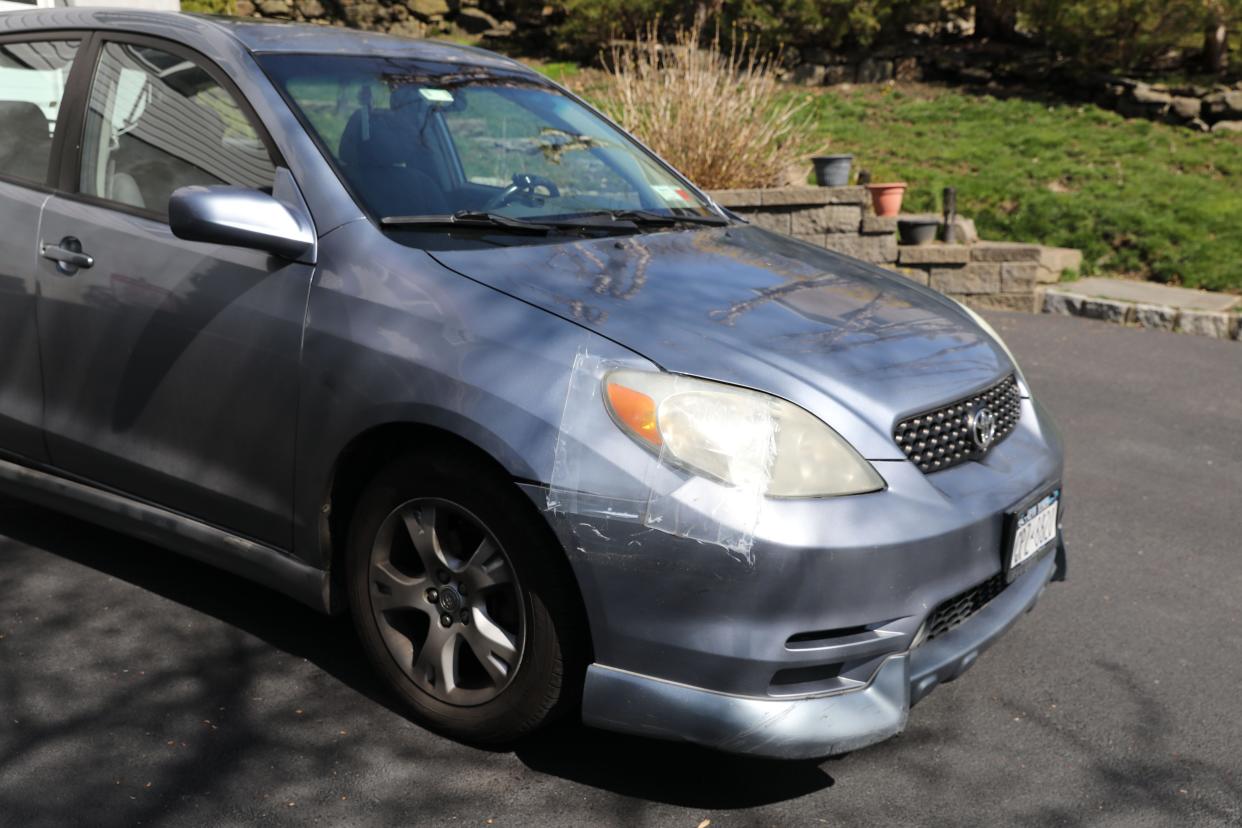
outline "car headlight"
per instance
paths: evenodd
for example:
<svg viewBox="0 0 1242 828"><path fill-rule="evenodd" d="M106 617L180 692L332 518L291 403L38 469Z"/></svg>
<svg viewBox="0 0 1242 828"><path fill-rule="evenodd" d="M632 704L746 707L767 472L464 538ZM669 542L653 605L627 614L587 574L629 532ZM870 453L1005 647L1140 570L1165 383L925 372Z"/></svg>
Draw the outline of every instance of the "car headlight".
<svg viewBox="0 0 1242 828"><path fill-rule="evenodd" d="M695 473L737 487L755 490L772 497L820 497L856 494L881 490L886 484L872 466L835 431L799 406L766 394L719 383L677 375L619 369L604 377L606 405L615 422L639 443L660 454L661 458Z"/></svg>

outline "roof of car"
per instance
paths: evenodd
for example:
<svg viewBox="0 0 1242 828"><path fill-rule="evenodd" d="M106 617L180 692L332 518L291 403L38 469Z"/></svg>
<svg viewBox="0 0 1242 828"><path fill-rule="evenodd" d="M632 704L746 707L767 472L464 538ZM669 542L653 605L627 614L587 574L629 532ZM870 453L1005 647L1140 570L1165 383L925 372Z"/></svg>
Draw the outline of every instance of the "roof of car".
<svg viewBox="0 0 1242 828"><path fill-rule="evenodd" d="M158 11L111 8L69 7L0 13L0 33L46 29L104 29L167 35L170 28L202 36L213 30L226 33L253 53L301 53L399 57L509 69L524 68L516 61L486 50L437 40L408 38L323 25Z"/></svg>

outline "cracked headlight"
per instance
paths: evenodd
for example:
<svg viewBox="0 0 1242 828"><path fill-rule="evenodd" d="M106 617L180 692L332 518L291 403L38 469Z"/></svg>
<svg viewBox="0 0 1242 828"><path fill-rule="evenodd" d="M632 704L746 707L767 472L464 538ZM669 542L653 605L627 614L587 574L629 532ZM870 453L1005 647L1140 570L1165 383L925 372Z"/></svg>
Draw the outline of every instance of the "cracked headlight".
<svg viewBox="0 0 1242 828"><path fill-rule="evenodd" d="M857 494L884 489L885 483L872 466L834 430L800 407L771 395L716 382L663 373L617 370L604 377L606 405L615 422L636 441L659 454L661 460L734 487L747 489L772 497L821 497Z"/></svg>

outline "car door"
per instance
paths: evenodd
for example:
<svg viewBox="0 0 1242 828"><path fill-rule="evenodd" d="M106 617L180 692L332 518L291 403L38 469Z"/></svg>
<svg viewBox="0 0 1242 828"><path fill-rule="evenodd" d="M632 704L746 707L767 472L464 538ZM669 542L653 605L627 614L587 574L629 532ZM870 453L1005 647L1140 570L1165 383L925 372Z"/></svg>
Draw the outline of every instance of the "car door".
<svg viewBox="0 0 1242 828"><path fill-rule="evenodd" d="M174 237L167 222L168 198L185 185L241 185L271 192L278 160L257 119L222 72L202 57L178 45L139 36L98 35L91 48L92 75L83 92L74 132L81 135L80 150L62 172L59 191L45 205L39 236L44 247L38 270L40 335L44 362L45 428L51 463L67 472L266 543L289 547L299 348L312 267L279 259L261 251L188 242Z"/></svg>
<svg viewBox="0 0 1242 828"><path fill-rule="evenodd" d="M0 40L0 453L40 462L47 460L42 433L43 395L36 317L36 239L41 208L51 193L50 184L53 135L75 55L81 50L82 34L7 36Z"/></svg>

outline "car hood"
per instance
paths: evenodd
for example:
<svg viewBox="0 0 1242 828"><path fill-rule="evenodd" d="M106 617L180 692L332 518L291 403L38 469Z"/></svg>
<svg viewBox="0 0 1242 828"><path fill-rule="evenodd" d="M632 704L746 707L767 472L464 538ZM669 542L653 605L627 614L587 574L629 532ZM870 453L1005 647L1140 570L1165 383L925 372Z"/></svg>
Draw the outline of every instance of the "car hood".
<svg viewBox="0 0 1242 828"><path fill-rule="evenodd" d="M1003 349L954 302L903 277L826 250L748 225L498 248L432 251L431 255L450 269L573 321L640 354L667 370L743 385L790 399L832 424L871 459L902 458L889 435L896 419L970 394L1014 369ZM855 422L843 428L840 420L852 416L869 426L864 436Z"/></svg>

